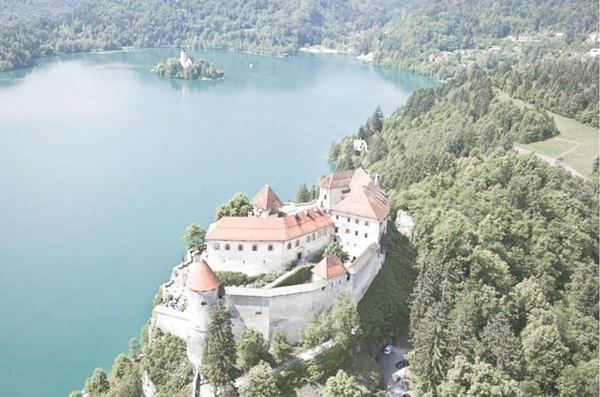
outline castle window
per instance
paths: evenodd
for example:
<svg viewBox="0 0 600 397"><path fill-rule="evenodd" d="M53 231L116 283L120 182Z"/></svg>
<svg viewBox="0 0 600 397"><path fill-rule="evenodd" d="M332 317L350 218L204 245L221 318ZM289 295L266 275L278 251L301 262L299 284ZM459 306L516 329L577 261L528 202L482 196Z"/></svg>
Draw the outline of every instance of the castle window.
<svg viewBox="0 0 600 397"><path fill-rule="evenodd" d="M346 228L345 233L349 234L350 232L348 228L347 230Z"/></svg>
<svg viewBox="0 0 600 397"><path fill-rule="evenodd" d="M201 301L201 306L206 306L207 304L207 302L203 301L202 303Z"/></svg>
<svg viewBox="0 0 600 397"><path fill-rule="evenodd" d="M252 251L257 251L257 246L258 245L254 244L252 246Z"/></svg>
<svg viewBox="0 0 600 397"><path fill-rule="evenodd" d="M273 251L273 246L274 245L270 244L268 246L268 251Z"/></svg>
<svg viewBox="0 0 600 397"><path fill-rule="evenodd" d="M365 226L368 226L369 224L369 222L367 221L365 221Z"/></svg>
<svg viewBox="0 0 600 397"><path fill-rule="evenodd" d="M355 236L358 236L358 231L355 231Z"/></svg>
<svg viewBox="0 0 600 397"><path fill-rule="evenodd" d="M292 245L291 242L288 242L287 244L287 248L288 250L291 249Z"/></svg>
<svg viewBox="0 0 600 397"><path fill-rule="evenodd" d="M261 315L262 313L262 311L257 311L256 310L255 315Z"/></svg>
<svg viewBox="0 0 600 397"><path fill-rule="evenodd" d="M214 245L214 249L217 250L221 249L220 248L220 244L219 243L215 243Z"/></svg>
<svg viewBox="0 0 600 397"><path fill-rule="evenodd" d="M238 251L243 251L243 244L239 244L238 247Z"/></svg>
<svg viewBox="0 0 600 397"><path fill-rule="evenodd" d="M364 236L366 238L368 238L368 233L365 233Z"/></svg>
<svg viewBox="0 0 600 397"><path fill-rule="evenodd" d="M350 217L348 217L347 220L349 223L351 221Z"/></svg>
<svg viewBox="0 0 600 397"><path fill-rule="evenodd" d="M299 245L299 239L295 241L295 247L298 247Z"/></svg>
<svg viewBox="0 0 600 397"><path fill-rule="evenodd" d="M324 198L324 200L327 200L327 196L325 193Z"/></svg>
<svg viewBox="0 0 600 397"><path fill-rule="evenodd" d="M335 227L335 233L338 233L339 232L339 228L337 227Z"/></svg>
<svg viewBox="0 0 600 397"><path fill-rule="evenodd" d="M311 240L310 234L308 237L307 235L307 242L308 244Z"/></svg>
<svg viewBox="0 0 600 397"><path fill-rule="evenodd" d="M356 224L359 224L359 220L357 218L355 221Z"/></svg>
<svg viewBox="0 0 600 397"><path fill-rule="evenodd" d="M228 251L230 250L230 244L225 244L225 250Z"/></svg>
<svg viewBox="0 0 600 397"><path fill-rule="evenodd" d="M319 230L317 234L317 238L321 238L321 231Z"/></svg>
<svg viewBox="0 0 600 397"><path fill-rule="evenodd" d="M336 220L340 218L339 217L337 214L335 217Z"/></svg>

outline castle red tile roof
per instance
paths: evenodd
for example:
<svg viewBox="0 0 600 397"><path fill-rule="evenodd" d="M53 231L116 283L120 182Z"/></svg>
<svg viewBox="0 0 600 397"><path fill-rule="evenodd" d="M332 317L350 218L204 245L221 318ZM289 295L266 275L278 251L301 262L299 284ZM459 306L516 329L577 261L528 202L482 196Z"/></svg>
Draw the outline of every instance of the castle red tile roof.
<svg viewBox="0 0 600 397"><path fill-rule="evenodd" d="M349 185L351 190L341 201L332 207L332 211L345 213L371 219L377 219L380 223L387 217L390 211L389 202L381 190L362 168L358 168L354 173Z"/></svg>
<svg viewBox="0 0 600 397"><path fill-rule="evenodd" d="M314 232L327 227L333 225L333 221L325 214L315 209L311 209L306 212L301 212L295 215L273 218L245 217L224 217L210 225L206 234L206 240L213 241L288 241Z"/></svg>
<svg viewBox="0 0 600 397"><path fill-rule="evenodd" d="M346 269L341 260L336 256L332 255L324 258L316 265L311 269L313 273L324 279L330 279L338 276L342 274L346 273Z"/></svg>
<svg viewBox="0 0 600 397"><path fill-rule="evenodd" d="M255 196L250 202L250 204L257 208L261 209L265 211L270 211L277 208L283 207L283 203L274 192L269 185L265 185Z"/></svg>
<svg viewBox="0 0 600 397"><path fill-rule="evenodd" d="M220 283L218 278L207 263L203 259L199 262L195 263L196 268L192 272L188 278L186 282L185 287L191 290L196 292L200 292L211 291L219 287Z"/></svg>
<svg viewBox="0 0 600 397"><path fill-rule="evenodd" d="M341 171L338 171L331 174L324 178L319 181L319 188L325 188L332 189L348 187L350 183L355 172L355 170L345 170Z"/></svg>

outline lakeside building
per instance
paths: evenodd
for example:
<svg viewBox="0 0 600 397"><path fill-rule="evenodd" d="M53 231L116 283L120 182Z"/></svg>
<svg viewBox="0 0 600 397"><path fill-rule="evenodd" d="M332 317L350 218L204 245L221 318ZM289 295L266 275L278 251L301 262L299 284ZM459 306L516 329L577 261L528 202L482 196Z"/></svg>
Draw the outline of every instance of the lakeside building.
<svg viewBox="0 0 600 397"><path fill-rule="evenodd" d="M206 250L200 255L189 252L182 262L174 268L170 280L161 287L164 304L157 305L153 310L151 326L186 340L188 358L193 365L200 367L212 306L218 299L224 299L232 318L232 331L236 337L246 328L257 330L267 340L276 332L281 330L292 343L298 341L298 332L308 324L311 312L321 312L330 309L337 294L345 290L356 304L360 301L383 264L385 257L384 243L390 206L386 197L376 182L361 167L355 170L334 172L319 182L319 198L310 203L283 203L267 184L251 201L253 208L248 217L224 217L212 223L206 232ZM282 274L274 282L262 287L236 286L223 286L217 276L220 271L238 272L251 276L266 273ZM326 257L315 263L311 261L333 241L338 241L351 258L345 263L335 256ZM310 279L301 284L278 287L279 281L284 280L302 266L311 266Z"/></svg>

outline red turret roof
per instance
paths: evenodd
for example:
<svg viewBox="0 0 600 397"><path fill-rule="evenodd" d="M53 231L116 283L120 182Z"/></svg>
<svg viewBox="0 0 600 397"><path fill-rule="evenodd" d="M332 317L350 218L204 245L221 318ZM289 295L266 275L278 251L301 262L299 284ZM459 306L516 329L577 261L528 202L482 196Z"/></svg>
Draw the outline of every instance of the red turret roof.
<svg viewBox="0 0 600 397"><path fill-rule="evenodd" d="M200 292L211 291L219 287L220 283L219 279L209 266L204 260L202 260L194 264L196 267L192 272L187 280L185 286L191 290L196 292Z"/></svg>
<svg viewBox="0 0 600 397"><path fill-rule="evenodd" d="M346 273L346 269L341 260L336 256L332 255L324 258L316 265L315 265L311 271L315 274L324 279L330 279Z"/></svg>
<svg viewBox="0 0 600 397"><path fill-rule="evenodd" d="M269 185L265 185L256 195L250 202L250 204L257 208L261 209L265 211L270 211L274 209L283 207L283 203L274 192Z"/></svg>

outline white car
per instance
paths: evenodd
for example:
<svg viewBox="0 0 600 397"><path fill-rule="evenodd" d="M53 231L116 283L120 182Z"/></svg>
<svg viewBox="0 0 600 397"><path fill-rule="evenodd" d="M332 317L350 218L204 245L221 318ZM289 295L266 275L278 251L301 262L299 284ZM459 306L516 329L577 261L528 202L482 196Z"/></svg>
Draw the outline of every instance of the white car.
<svg viewBox="0 0 600 397"><path fill-rule="evenodd" d="M384 348L383 352L385 355L389 355L393 352L393 348L394 349L392 345L388 345Z"/></svg>

